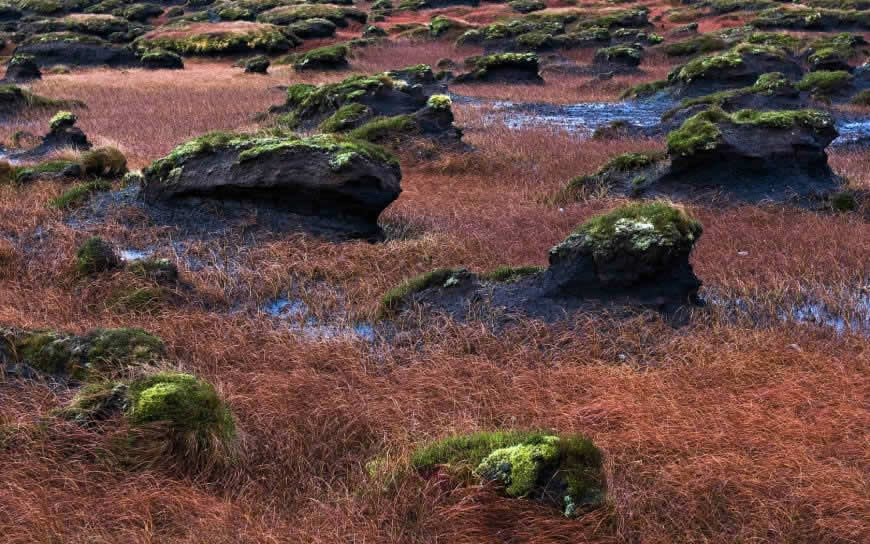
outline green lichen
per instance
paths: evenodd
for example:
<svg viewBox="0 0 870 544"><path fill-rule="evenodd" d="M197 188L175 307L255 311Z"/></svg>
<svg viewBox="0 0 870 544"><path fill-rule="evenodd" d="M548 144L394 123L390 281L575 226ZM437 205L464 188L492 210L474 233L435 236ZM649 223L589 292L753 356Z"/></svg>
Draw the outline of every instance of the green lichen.
<svg viewBox="0 0 870 544"><path fill-rule="evenodd" d="M101 238L97 237L91 237L77 250L76 257L76 268L79 273L83 275L88 275L100 273L109 270L118 266L120 262L111 245Z"/></svg>
<svg viewBox="0 0 870 544"><path fill-rule="evenodd" d="M74 113L67 111L61 111L54 115L50 121L50 127L52 131L62 130L74 126L78 119Z"/></svg>

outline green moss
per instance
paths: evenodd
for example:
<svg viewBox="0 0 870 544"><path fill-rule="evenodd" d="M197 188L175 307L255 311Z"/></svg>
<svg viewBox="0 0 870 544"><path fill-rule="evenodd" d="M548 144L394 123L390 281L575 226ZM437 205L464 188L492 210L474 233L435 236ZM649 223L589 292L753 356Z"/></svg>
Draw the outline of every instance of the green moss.
<svg viewBox="0 0 870 544"><path fill-rule="evenodd" d="M129 388L130 407L127 415L133 424L165 423L169 424L171 433L180 439L194 438L200 446L207 444L215 437L223 441L233 440L236 436L236 429L232 414L220 398L212 385L187 374L161 373L133 381Z"/></svg>
<svg viewBox="0 0 870 544"><path fill-rule="evenodd" d="M60 100L52 99L38 95L15 85L0 85L0 108L7 110L17 109L23 107L45 109L56 107L84 107L83 102L72 100Z"/></svg>
<svg viewBox="0 0 870 544"><path fill-rule="evenodd" d="M34 12L43 15L52 15L64 11L64 4L57 0L17 0L17 4L20 9Z"/></svg>
<svg viewBox="0 0 870 544"><path fill-rule="evenodd" d="M278 53L287 51L296 44L280 28L269 25L253 25L245 31L228 28L224 31L221 23L212 25L213 29L199 33L181 34L177 36L169 35L144 36L136 41L133 45L140 50L164 49L183 55L222 55L260 51L268 53ZM236 25L241 23L225 23L229 25ZM184 30L185 26L178 29Z"/></svg>
<svg viewBox="0 0 870 544"><path fill-rule="evenodd" d="M413 115L400 115L398 116L377 118L349 132L348 136L353 139L371 142L381 142L400 139L409 134L417 131L417 125L414 119Z"/></svg>
<svg viewBox="0 0 870 544"><path fill-rule="evenodd" d="M701 104L719 107L723 106L728 100L751 94L770 96L782 92L796 91L795 85L780 72L773 72L760 75L753 86L717 92L702 96L683 100L679 105L663 114L662 120L667 121L680 111Z"/></svg>
<svg viewBox="0 0 870 544"><path fill-rule="evenodd" d="M522 279L528 276L541 272L544 268L537 266L501 266L480 276L482 280L497 282L514 282Z"/></svg>
<svg viewBox="0 0 870 544"><path fill-rule="evenodd" d="M621 96L621 98L626 99L635 98L633 99L650 97L667 88L669 84L669 80L658 80L653 82L643 83L635 86L626 90Z"/></svg>
<svg viewBox="0 0 870 544"><path fill-rule="evenodd" d="M411 466L418 471L427 472L439 467L445 467L456 477L468 481L474 476L500 484L507 496L539 498L557 506L569 517L577 516L579 509L597 506L602 503L604 483L601 471L602 459L601 452L586 438L578 435L558 436L535 432L509 431L505 432L481 432L451 437L424 445L412 455ZM544 490L554 482L561 493L557 500Z"/></svg>
<svg viewBox="0 0 870 544"><path fill-rule="evenodd" d="M33 331L35 332L21 334L11 339L7 337L7 343L11 343L14 348L15 357L18 361L23 362L42 372L52 375L68 375L78 379L82 378L84 373L74 364L71 346L67 336L49 331Z"/></svg>
<svg viewBox="0 0 870 544"><path fill-rule="evenodd" d="M654 153L630 152L618 155L608 161L599 173L608 171L623 172L635 170L649 166L660 160L661 158L660 154Z"/></svg>
<svg viewBox="0 0 870 544"><path fill-rule="evenodd" d="M507 495L513 497L523 497L529 495L534 489L537 482L546 468L554 464L558 458L557 444L559 439L554 436L544 436L538 441L498 449L491 452L476 469L484 480L497 482L503 486Z"/></svg>
<svg viewBox="0 0 870 544"><path fill-rule="evenodd" d="M454 276L464 271L460 269L441 268L420 275L414 278L407 280L400 285L392 289L381 298L380 308L380 312L381 317L391 314L398 310L401 304L408 296L426 289L437 285L443 286Z"/></svg>
<svg viewBox="0 0 870 544"><path fill-rule="evenodd" d="M162 49L150 49L140 54L140 60L146 65L175 66L182 68L184 67L183 59L178 54Z"/></svg>
<svg viewBox="0 0 870 544"><path fill-rule="evenodd" d="M807 73L796 85L798 89L810 92L811 94L819 96L827 96L850 87L854 76L845 71L816 71Z"/></svg>
<svg viewBox="0 0 870 544"><path fill-rule="evenodd" d="M51 375L69 377L76 380L103 377L131 367L156 362L165 358L166 352L163 342L158 338L138 329L97 329L82 337L58 332L41 330L36 331L0 330L0 339L9 346L16 362L24 363Z"/></svg>
<svg viewBox="0 0 870 544"><path fill-rule="evenodd" d="M449 96L440 94L429 96L427 103L427 107L440 111L450 110L452 105L452 101Z"/></svg>
<svg viewBox="0 0 870 544"><path fill-rule="evenodd" d="M345 104L358 101L366 96L375 94L384 89L392 88L395 84L394 80L387 74L379 74L374 76L353 76L337 83L318 86L299 84L290 87L287 92L287 101L284 107L291 110L291 114L284 120L290 128L303 121L324 114L331 114Z"/></svg>
<svg viewBox="0 0 870 544"><path fill-rule="evenodd" d="M615 62L626 63L635 65L640 63L641 59L641 49L628 45L617 45L604 48L597 49L595 55L595 59L611 62Z"/></svg>
<svg viewBox="0 0 870 544"><path fill-rule="evenodd" d="M298 69L321 68L326 68L330 67L339 68L347 66L347 57L349 53L349 48L345 45L339 44L321 47L309 51L297 57L294 63L294 68Z"/></svg>
<svg viewBox="0 0 870 544"><path fill-rule="evenodd" d="M92 331L86 335L87 346L86 357L90 365L100 368L120 368L124 366L137 366L162 360L166 357L166 348L163 340L139 328L105 328Z"/></svg>
<svg viewBox="0 0 870 544"><path fill-rule="evenodd" d="M704 112L690 118L678 129L669 133L667 137L668 151L671 155L691 156L701 151L714 150L720 142L721 132L713 121Z"/></svg>
<svg viewBox="0 0 870 544"><path fill-rule="evenodd" d="M680 247L693 244L702 235L702 225L682 209L660 202L640 204L631 204L592 218L584 223L562 243L552 248L550 252L557 255L568 248L573 247L579 239L597 255L609 255L623 247L622 241L626 240L631 251L645 251L652 246L665 247Z"/></svg>
<svg viewBox="0 0 870 544"><path fill-rule="evenodd" d="M364 105L357 103L350 103L342 106L332 115L325 120L318 126L318 130L325 133L343 132L359 124L365 118L371 115L371 109Z"/></svg>
<svg viewBox="0 0 870 544"><path fill-rule="evenodd" d="M668 134L668 151L670 155L690 156L702 151L708 151L716 148L720 141L721 133L716 124L721 123L729 123L760 126L775 129L789 129L798 125L804 126L818 131L830 129L833 125L833 120L829 114L820 111L810 110L761 111L744 109L729 115L720 110L712 109L697 114L685 121L680 128Z"/></svg>
<svg viewBox="0 0 870 544"><path fill-rule="evenodd" d="M69 208L77 206L85 202L93 193L111 190L111 184L105 181L97 180L73 186L58 197L50 201L49 206L56 208Z"/></svg>
<svg viewBox="0 0 870 544"><path fill-rule="evenodd" d="M120 417L130 424L122 436L113 436L113 447L116 459L134 466L197 470L227 467L236 460L237 430L231 411L212 385L189 374L171 373L160 373L125 382L106 382L84 388L58 415L86 424Z"/></svg>
<svg viewBox="0 0 870 544"><path fill-rule="evenodd" d="M717 36L709 34L705 34L686 40L673 43L663 46L662 51L669 56L686 56L705 53L722 50L728 47L726 42Z"/></svg>
<svg viewBox="0 0 870 544"><path fill-rule="evenodd" d="M85 275L95 274L109 270L118 266L120 262L111 245L99 237L91 237L77 250L76 257L76 268L79 273Z"/></svg>
<svg viewBox="0 0 870 544"><path fill-rule="evenodd" d="M74 113L67 111L61 111L54 115L50 121L50 127L52 131L62 130L74 126L78 119Z"/></svg>
<svg viewBox="0 0 870 544"><path fill-rule="evenodd" d="M258 21L279 25L288 25L300 21L317 18L326 19L341 27L347 26L347 19L352 19L365 24L367 18L365 13L355 8L330 5L305 4L290 6L280 6L260 14L257 18Z"/></svg>

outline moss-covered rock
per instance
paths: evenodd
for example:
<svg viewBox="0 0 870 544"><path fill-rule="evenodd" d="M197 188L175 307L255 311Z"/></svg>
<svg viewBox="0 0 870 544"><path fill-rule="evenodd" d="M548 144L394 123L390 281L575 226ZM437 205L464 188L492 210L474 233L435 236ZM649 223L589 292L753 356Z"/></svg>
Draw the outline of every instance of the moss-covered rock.
<svg viewBox="0 0 870 544"><path fill-rule="evenodd" d="M3 81L12 82L27 82L40 79L42 74L35 60L31 55L19 54L12 56L7 65L7 70Z"/></svg>
<svg viewBox="0 0 870 544"><path fill-rule="evenodd" d="M711 34L703 34L681 41L667 44L662 47L662 51L668 56L687 56L714 52L728 48L727 42L718 36Z"/></svg>
<svg viewBox="0 0 870 544"><path fill-rule="evenodd" d="M616 45L596 50L595 57L596 62L603 63L634 67L638 66L641 62L642 56L642 49L631 45Z"/></svg>
<svg viewBox="0 0 870 544"><path fill-rule="evenodd" d="M546 4L540 0L513 0L507 3L514 11L525 14L546 9Z"/></svg>
<svg viewBox="0 0 870 544"><path fill-rule="evenodd" d="M508 431L503 432L483 432L454 436L425 445L413 453L411 464L414 469L425 474L440 468L445 469L461 481L468 482L476 477L481 481L495 483L508 497L532 499L555 507L571 518L603 504L605 488L601 465L602 453L585 437L578 435L557 435L535 432Z"/></svg>
<svg viewBox="0 0 870 544"><path fill-rule="evenodd" d="M367 16L363 11L350 7L332 5L310 4L299 4L301 5L280 6L260 14L256 20L276 25L288 25L302 21L318 18L328 20L340 27L348 26L348 19L363 23L367 22Z"/></svg>
<svg viewBox="0 0 870 544"><path fill-rule="evenodd" d="M181 56L173 52L162 49L151 49L141 53L140 60L144 68L151 69L184 69L184 63Z"/></svg>
<svg viewBox="0 0 870 544"><path fill-rule="evenodd" d="M355 103L349 103L343 105L333 114L322 122L318 127L320 131L326 133L343 132L358 126L365 120L371 117L372 113L371 109L363 104Z"/></svg>
<svg viewBox="0 0 870 544"><path fill-rule="evenodd" d="M78 119L74 113L67 111L61 111L54 115L49 122L51 131L58 131L73 127Z"/></svg>
<svg viewBox="0 0 870 544"><path fill-rule="evenodd" d="M795 85L800 90L806 91L817 97L829 97L838 94L848 94L853 88L852 83L853 77L848 71L827 71L821 70L808 73Z"/></svg>
<svg viewBox="0 0 870 544"><path fill-rule="evenodd" d="M76 268L79 273L86 275L100 273L120 266L120 260L111 245L100 237L91 237L77 250L76 257Z"/></svg>
<svg viewBox="0 0 870 544"><path fill-rule="evenodd" d="M348 60L349 48L343 44L338 44L317 48L309 51L298 56L292 66L297 70L327 70L344 69L349 66Z"/></svg>
<svg viewBox="0 0 870 544"><path fill-rule="evenodd" d="M131 328L109 329L97 329L80 336L57 331L41 330L4 329L0 329L0 351L5 349L13 365L25 365L52 376L80 381L88 379L108 377L163 360L166 356L166 349L162 340L140 329Z"/></svg>
<svg viewBox="0 0 870 544"><path fill-rule="evenodd" d="M187 25L173 25L159 28L144 35L135 42L134 46L140 50L163 49L187 56L208 56L238 54L255 52L272 53L280 53L285 52L299 43L295 37L274 25L246 22L234 22L232 23L195 23Z"/></svg>
<svg viewBox="0 0 870 544"><path fill-rule="evenodd" d="M146 201L182 205L187 197L210 198L216 201L244 199L268 208L311 217L311 221L333 221L336 227L368 235L377 231L376 220L381 211L399 196L401 173L396 158L384 148L362 141L334 135L319 135L303 138L287 134L267 135L212 133L181 144L165 157L156 161L143 171L144 179L143 191Z"/></svg>
<svg viewBox="0 0 870 544"><path fill-rule="evenodd" d="M542 83L543 81L539 73L539 59L537 55L532 53L504 53L483 56L476 58L471 62L473 67L472 71L461 75L456 78L456 83L487 82L526 83Z"/></svg>
<svg viewBox="0 0 870 544"><path fill-rule="evenodd" d="M126 382L107 382L85 388L60 412L60 416L87 425L102 421L119 421L128 425L122 436L115 436L114 448L120 459L141 466L173 467L187 472L229 467L238 457L238 433L231 411L212 385L189 374L171 373L160 373Z"/></svg>
<svg viewBox="0 0 870 544"><path fill-rule="evenodd" d="M319 38L324 38L334 36L336 32L337 25L333 22L324 18L316 17L295 22L287 26L288 31L302 39Z"/></svg>
<svg viewBox="0 0 870 544"><path fill-rule="evenodd" d="M270 60L264 56L257 56L245 61L244 65L244 69L246 73L266 74L270 65Z"/></svg>

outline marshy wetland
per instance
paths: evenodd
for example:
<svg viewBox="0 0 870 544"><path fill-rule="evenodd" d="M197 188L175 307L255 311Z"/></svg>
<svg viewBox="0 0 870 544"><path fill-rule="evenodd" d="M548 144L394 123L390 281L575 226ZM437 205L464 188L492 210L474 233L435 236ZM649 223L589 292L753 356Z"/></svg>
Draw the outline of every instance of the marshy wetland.
<svg viewBox="0 0 870 544"><path fill-rule="evenodd" d="M851 0L647 0L600 2L581 0L339 0L4 0L0 10L0 307L0 541L18 543L595 543L860 543L870 541L870 402L870 3Z"/></svg>

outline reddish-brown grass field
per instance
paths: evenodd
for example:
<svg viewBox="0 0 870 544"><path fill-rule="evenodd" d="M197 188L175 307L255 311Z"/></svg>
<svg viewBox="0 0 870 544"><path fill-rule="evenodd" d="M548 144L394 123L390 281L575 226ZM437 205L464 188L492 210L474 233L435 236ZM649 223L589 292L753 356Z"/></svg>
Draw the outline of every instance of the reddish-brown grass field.
<svg viewBox="0 0 870 544"><path fill-rule="evenodd" d="M170 348L171 367L197 374L217 385L234 412L244 440L236 470L201 478L120 467L97 432L59 421L50 414L74 393L55 384L0 377L0 539L4 544L311 543L381 544L756 543L859 544L870 541L870 352L865 331L842 330L779 317L810 299L848 320L862 315L870 281L870 227L867 208L841 215L770 205L711 204L691 208L705 228L691 261L707 295L722 302L695 310L689 324L677 329L652 313L629 318L582 314L557 325L529 320L497 333L481 324L443 321L404 333L393 343L307 336L262 312L265 302L286 294L304 300L314 318L340 325L375 319L380 295L405 278L446 265L483 271L505 264L546 264L547 250L588 217L622 203L605 197L558 207L547 199L575 175L593 172L617 153L662 148L658 140L596 141L545 128L511 130L476 107L453 106L473 151L426 162L403 159L403 194L381 217L390 237L385 243L329 242L303 234L248 235L241 231L217 239L172 245L176 232L121 208L101 223L69 224L68 214L45 205L67 187L45 180L24 186L0 185L0 325L84 331L97 327L137 326L161 336ZM255 129L255 115L284 100L279 84L334 81L348 74L304 75L276 65L267 76L244 75L226 61L188 61L185 71L87 70L48 76L31 87L41 95L85 101L78 125L96 142L118 146L139 169L191 136L214 130ZM587 434L604 451L608 504L575 521L530 501L506 499L487 486L458 488L445 478L410 478L389 492L366 474L365 464L378 455L402 464L423 441L454 433L493 428L536 428ZM133 280L121 271L90 282L73 274L74 250L95 233L124 248L155 248L155 255L177 260L182 276L199 294L145 313L120 312L106 303L109 294ZM666 75L669 60L653 57L638 75L592 86L587 79L553 75L543 88L492 86L476 89L480 97L559 102L615 100L627 86ZM366 49L351 62L354 72L364 73L470 54L439 42ZM870 190L868 151L834 151L831 164L855 189ZM3 126L0 138L8 140L17 129L45 133L49 116L36 116ZM485 20L503 8L485 4L479 15Z"/></svg>

